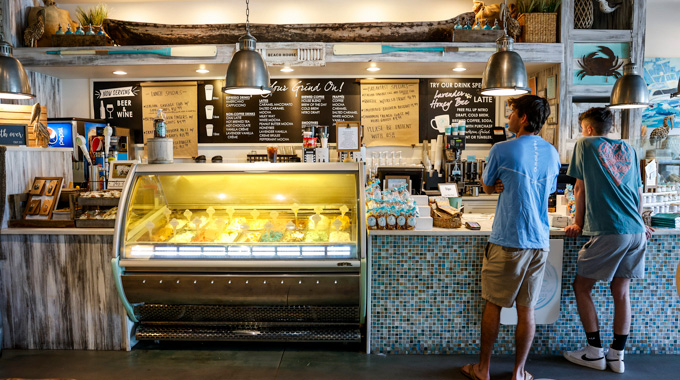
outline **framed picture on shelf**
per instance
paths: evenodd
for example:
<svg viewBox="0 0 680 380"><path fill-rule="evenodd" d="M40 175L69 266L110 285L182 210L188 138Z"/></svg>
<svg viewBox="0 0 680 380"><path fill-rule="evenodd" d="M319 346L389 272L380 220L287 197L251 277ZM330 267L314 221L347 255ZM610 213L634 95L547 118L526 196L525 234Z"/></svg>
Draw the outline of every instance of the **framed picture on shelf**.
<svg viewBox="0 0 680 380"><path fill-rule="evenodd" d="M138 162L130 160L112 161L111 164L108 181L108 189L122 189L126 179L133 166Z"/></svg>
<svg viewBox="0 0 680 380"><path fill-rule="evenodd" d="M53 196L57 186L58 182L57 180L51 180L47 185L45 193L45 195L49 196Z"/></svg>
<svg viewBox="0 0 680 380"><path fill-rule="evenodd" d="M556 124L559 119L558 109L558 105L557 104L553 104L551 105L550 106L550 115L548 118L547 123L550 124Z"/></svg>
<svg viewBox="0 0 680 380"><path fill-rule="evenodd" d="M53 201L52 199L44 199L46 200L42 201L42 204L40 208L40 215L47 215L50 213Z"/></svg>
<svg viewBox="0 0 680 380"><path fill-rule="evenodd" d="M31 199L27 204L26 210L25 213L27 215L34 215L38 213L39 213L41 205L41 200L39 199Z"/></svg>
<svg viewBox="0 0 680 380"><path fill-rule="evenodd" d="M337 151L339 152L353 152L361 150L361 123L358 121L336 121Z"/></svg>
<svg viewBox="0 0 680 380"><path fill-rule="evenodd" d="M385 190L394 188L399 187L403 185L407 185L409 193L411 192L411 182L409 176L387 176L387 174L384 178L384 183L385 181L384 188Z"/></svg>
<svg viewBox="0 0 680 380"><path fill-rule="evenodd" d="M556 75L554 75L547 78L546 87L546 99L551 100L556 98Z"/></svg>
<svg viewBox="0 0 680 380"><path fill-rule="evenodd" d="M43 192L45 181L36 177L34 180L30 190L29 189L29 194L32 195L41 195Z"/></svg>

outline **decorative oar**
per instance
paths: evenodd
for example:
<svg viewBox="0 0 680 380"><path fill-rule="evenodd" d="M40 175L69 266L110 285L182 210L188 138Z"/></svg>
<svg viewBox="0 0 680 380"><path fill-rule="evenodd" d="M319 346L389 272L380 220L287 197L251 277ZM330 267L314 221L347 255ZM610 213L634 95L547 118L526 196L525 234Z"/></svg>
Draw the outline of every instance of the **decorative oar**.
<svg viewBox="0 0 680 380"><path fill-rule="evenodd" d="M401 47L376 44L335 44L333 47L333 55L355 55L378 54L384 54L396 52L440 52L445 53L469 51L495 51L495 48L479 47Z"/></svg>
<svg viewBox="0 0 680 380"><path fill-rule="evenodd" d="M171 57L215 57L217 54L217 49L216 45L197 45L193 46L183 46L157 49L147 50L65 50L47 51L46 54L63 55L106 55L129 54L152 54Z"/></svg>

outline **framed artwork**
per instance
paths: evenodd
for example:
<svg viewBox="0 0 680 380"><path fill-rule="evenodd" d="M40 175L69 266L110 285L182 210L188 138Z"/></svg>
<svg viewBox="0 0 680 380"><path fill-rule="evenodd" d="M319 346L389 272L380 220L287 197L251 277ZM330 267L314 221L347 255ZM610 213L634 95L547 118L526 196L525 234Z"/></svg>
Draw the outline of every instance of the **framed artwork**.
<svg viewBox="0 0 680 380"><path fill-rule="evenodd" d="M113 161L109 170L108 187L110 189L122 189L126 179L129 173L137 162L130 160L122 160L118 161Z"/></svg>
<svg viewBox="0 0 680 380"><path fill-rule="evenodd" d="M546 99L551 100L556 98L556 75L554 75L547 78L546 87Z"/></svg>
<svg viewBox="0 0 680 380"><path fill-rule="evenodd" d="M411 192L411 182L409 176L390 176L386 175L384 178L384 189L392 189L403 185L407 185L409 193Z"/></svg>
<svg viewBox="0 0 680 380"><path fill-rule="evenodd" d="M613 85L623 72L623 67L630 59L630 47L629 43L574 43L573 58L571 65L573 68L573 74L572 83L576 85Z"/></svg>
<svg viewBox="0 0 680 380"><path fill-rule="evenodd" d="M45 181L36 177L36 178L33 183L29 192L30 195L41 195L43 192Z"/></svg>
<svg viewBox="0 0 680 380"><path fill-rule="evenodd" d="M57 186L58 182L57 180L52 180L51 182L50 180L46 187L45 195L49 196L53 196Z"/></svg>
<svg viewBox="0 0 680 380"><path fill-rule="evenodd" d="M557 104L553 104L551 105L550 106L550 115L548 118L547 123L550 124L556 124L559 119L558 110L558 106Z"/></svg>
<svg viewBox="0 0 680 380"><path fill-rule="evenodd" d="M61 186L63 181L63 177L36 177L29 191L29 196L23 216L23 219L36 219L47 220L51 219L52 213L58 202L61 192Z"/></svg>
<svg viewBox="0 0 680 380"><path fill-rule="evenodd" d="M677 91L677 85L680 78L680 58L645 58L644 63L644 79L648 86L650 94L650 101L654 107L643 109L642 118L642 124L647 126L647 134L650 134L654 129L664 125L664 120L668 125L670 118L675 117L676 127L670 130L669 135L680 135L680 129L676 126L680 119L680 97L671 98L670 95Z"/></svg>
<svg viewBox="0 0 680 380"><path fill-rule="evenodd" d="M39 199L33 199L28 202L27 210L26 208L26 214L29 215L33 215L38 214L41 208L41 200Z"/></svg>

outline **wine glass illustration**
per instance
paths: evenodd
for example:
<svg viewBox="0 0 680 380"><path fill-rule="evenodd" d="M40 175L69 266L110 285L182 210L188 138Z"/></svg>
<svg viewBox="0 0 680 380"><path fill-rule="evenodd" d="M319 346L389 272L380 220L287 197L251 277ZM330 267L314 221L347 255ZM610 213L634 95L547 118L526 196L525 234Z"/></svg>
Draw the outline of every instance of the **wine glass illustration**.
<svg viewBox="0 0 680 380"><path fill-rule="evenodd" d="M110 103L106 105L106 109L108 113L109 111L109 119L113 118L112 117L112 113L114 109L114 105Z"/></svg>

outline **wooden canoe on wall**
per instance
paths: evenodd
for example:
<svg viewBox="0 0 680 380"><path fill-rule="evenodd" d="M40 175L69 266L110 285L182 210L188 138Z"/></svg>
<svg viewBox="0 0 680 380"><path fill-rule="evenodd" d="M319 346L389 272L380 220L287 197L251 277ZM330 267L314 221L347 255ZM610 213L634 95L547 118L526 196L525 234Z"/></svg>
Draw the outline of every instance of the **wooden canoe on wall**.
<svg viewBox="0 0 680 380"><path fill-rule="evenodd" d="M261 42L451 42L454 27L459 20L463 25L469 20L474 20L474 12L466 12L451 19L441 21L421 22L344 23L318 24L250 24L251 34ZM245 33L245 24L179 25L134 22L109 19L104 19L104 28L117 45L169 45L192 44L225 44L236 43Z"/></svg>

